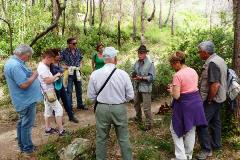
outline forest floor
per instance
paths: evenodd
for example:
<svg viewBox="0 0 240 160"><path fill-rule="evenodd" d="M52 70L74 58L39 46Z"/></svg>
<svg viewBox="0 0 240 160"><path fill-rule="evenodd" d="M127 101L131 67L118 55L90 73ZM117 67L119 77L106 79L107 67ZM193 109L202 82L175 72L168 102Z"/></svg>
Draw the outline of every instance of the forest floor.
<svg viewBox="0 0 240 160"><path fill-rule="evenodd" d="M173 144L169 130L170 117L170 113L163 115L155 115L158 111L159 107L167 101L169 101L164 99L154 101L152 105L152 109L154 120L154 128L148 132L144 132L141 125L136 124L130 120L129 123L130 139L132 146L134 159L141 160L168 160L174 156L174 151ZM77 118L79 119L80 123L76 124L69 122L66 113L64 116L64 125L67 130L72 132L73 135L60 138L56 135L49 136L44 134L44 121L41 109L38 110L35 127L33 129L33 143L39 146L39 150L35 156L32 160L40 159L49 160L53 160L58 159L57 152L59 150L63 147L70 143L72 139L76 137L80 137L88 139L95 145L95 118L91 107L89 111L78 111L74 110ZM6 121L0 120L0 160L9 160L24 159L21 155L17 146L16 135L16 121ZM209 158L209 160L240 160L240 150L235 150L229 143L224 143L222 151L218 152L214 152L213 157ZM112 128L108 144L108 158L113 160L120 159L120 150L116 138L115 134ZM135 113L133 105L129 103L128 110L128 114L129 118L134 117ZM195 151L196 153L199 149L199 146L200 145L196 144ZM90 153L94 157L94 151Z"/></svg>

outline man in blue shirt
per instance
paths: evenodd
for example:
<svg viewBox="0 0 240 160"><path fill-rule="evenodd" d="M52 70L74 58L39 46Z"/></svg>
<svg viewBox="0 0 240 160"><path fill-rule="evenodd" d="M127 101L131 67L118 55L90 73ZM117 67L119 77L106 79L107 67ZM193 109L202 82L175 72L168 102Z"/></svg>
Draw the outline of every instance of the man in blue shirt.
<svg viewBox="0 0 240 160"><path fill-rule="evenodd" d="M68 82L67 91L69 98L71 106L72 106L72 98L73 84L75 85L75 89L77 100L77 109L81 109L86 110L88 109L84 106L82 99L82 86L81 79L80 70L82 63L83 56L79 49L76 47L77 43L77 40L74 38L69 38L67 41L68 47L63 50L62 51L60 55L62 60L64 63L64 68L67 69L68 69L68 74L69 74L68 78Z"/></svg>
<svg viewBox="0 0 240 160"><path fill-rule="evenodd" d="M36 79L38 75L37 71L32 72L26 65L25 62L29 60L29 59L33 53L32 47L23 44L17 47L14 51L14 55L10 57L7 61L4 66L4 73L8 86L10 95L14 106L20 118L17 125L17 134L18 144L20 148L21 152L23 152L27 154L31 154L35 149L35 147L32 142L31 134L32 128L34 124L36 113L36 102L42 100L42 94L40 88L40 82Z"/></svg>

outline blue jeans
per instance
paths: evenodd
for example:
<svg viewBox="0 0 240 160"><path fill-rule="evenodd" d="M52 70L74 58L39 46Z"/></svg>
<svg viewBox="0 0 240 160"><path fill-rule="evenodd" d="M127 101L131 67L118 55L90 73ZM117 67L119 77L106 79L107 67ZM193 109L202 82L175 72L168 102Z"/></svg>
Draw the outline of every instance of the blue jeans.
<svg viewBox="0 0 240 160"><path fill-rule="evenodd" d="M30 153L33 152L34 144L33 146L31 135L32 137L32 128L34 124L36 115L36 103L34 103L30 105L25 109L23 110L18 112L20 118L17 124L17 132L18 146L19 146L21 151L24 152Z"/></svg>
<svg viewBox="0 0 240 160"><path fill-rule="evenodd" d="M220 111L222 104L223 103L212 102L214 103L209 104L206 102L204 102L204 109L206 118L208 122L208 127L198 126L197 129L198 137L201 147L202 150L205 151L210 152L211 150L211 148L216 149L220 149L221 147L221 124L220 115ZM210 135L209 133L210 130Z"/></svg>
<svg viewBox="0 0 240 160"><path fill-rule="evenodd" d="M76 71L75 73L74 71L74 75L69 75L68 80L67 92L69 99L69 100L71 107L73 106L72 103L72 96L73 88L73 84L75 85L75 89L77 100L77 108L81 108L85 105L83 105L82 96L82 85L81 81L77 81Z"/></svg>
<svg viewBox="0 0 240 160"><path fill-rule="evenodd" d="M64 108L68 115L70 121L73 117L72 106L70 105L70 101L66 91L65 92L65 88L63 87L59 90L55 90L58 101L61 97L61 100L63 104Z"/></svg>

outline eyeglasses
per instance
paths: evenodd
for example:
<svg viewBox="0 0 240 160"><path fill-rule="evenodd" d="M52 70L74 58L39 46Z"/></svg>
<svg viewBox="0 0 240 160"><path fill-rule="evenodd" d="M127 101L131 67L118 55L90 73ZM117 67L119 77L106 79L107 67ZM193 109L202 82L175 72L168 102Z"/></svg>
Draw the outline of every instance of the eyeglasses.
<svg viewBox="0 0 240 160"><path fill-rule="evenodd" d="M78 43L71 43L69 44L75 45Z"/></svg>

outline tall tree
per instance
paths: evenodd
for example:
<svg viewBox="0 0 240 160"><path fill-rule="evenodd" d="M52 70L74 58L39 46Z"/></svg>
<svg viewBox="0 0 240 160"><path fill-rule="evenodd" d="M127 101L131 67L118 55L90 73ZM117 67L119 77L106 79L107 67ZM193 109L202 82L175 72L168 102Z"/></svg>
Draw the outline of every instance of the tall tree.
<svg viewBox="0 0 240 160"><path fill-rule="evenodd" d="M141 44L144 44L145 42L145 36L144 38L145 31L145 27L144 23L145 19L144 14L145 8L145 4L146 0L142 0L141 3Z"/></svg>
<svg viewBox="0 0 240 160"><path fill-rule="evenodd" d="M33 46L39 39L43 37L48 33L54 29L58 25L60 17L63 11L65 10L66 6L67 0L64 0L62 7L59 1L60 0L56 0L58 8L58 12L59 11L55 20L55 21L52 22L50 26L46 28L43 32L39 33L37 33L37 35L33 39L30 44L30 46Z"/></svg>
<svg viewBox="0 0 240 160"><path fill-rule="evenodd" d="M163 23L162 25L163 22L162 17L162 0L159 0L159 6L160 4L159 8L160 6L159 10L160 8L159 13L159 28L162 28Z"/></svg>
<svg viewBox="0 0 240 160"><path fill-rule="evenodd" d="M172 9L171 13L172 11L171 25L171 35L174 35L174 28L175 14L175 7L176 3L175 5L175 0L173 0Z"/></svg>
<svg viewBox="0 0 240 160"><path fill-rule="evenodd" d="M133 0L133 29L132 38L135 42L136 40L137 26L137 0Z"/></svg>
<svg viewBox="0 0 240 160"><path fill-rule="evenodd" d="M169 20L171 14L172 8L172 4L173 0L170 0L169 9L167 17L164 23L164 26L166 26Z"/></svg>
<svg viewBox="0 0 240 160"><path fill-rule="evenodd" d="M88 13L88 2L90 1L87 0L86 3L86 9L84 21L84 33L86 36L87 32L86 25Z"/></svg>
<svg viewBox="0 0 240 160"><path fill-rule="evenodd" d="M36 5L35 4L35 0L32 0L32 6Z"/></svg>
<svg viewBox="0 0 240 160"><path fill-rule="evenodd" d="M240 75L240 44L240 1L238 0L233 0L233 7L234 23L234 49L233 60L233 64L234 68L237 73L237 75ZM237 102L237 113L238 119L240 116L240 97L238 97Z"/></svg>
<svg viewBox="0 0 240 160"><path fill-rule="evenodd" d="M92 26L92 20L93 8L93 4L92 0L89 0L89 25Z"/></svg>
<svg viewBox="0 0 240 160"><path fill-rule="evenodd" d="M92 16L92 26L94 26L95 22L95 12L96 8L95 4L95 0L92 0L93 5Z"/></svg>
<svg viewBox="0 0 240 160"><path fill-rule="evenodd" d="M100 20L98 30L99 38L99 42L101 39L101 29L103 21L103 16L105 5L103 0L99 0L99 13L100 19L99 17Z"/></svg>
<svg viewBox="0 0 240 160"><path fill-rule="evenodd" d="M55 22L58 17L59 10L58 5L56 0L52 0L52 22L53 24L54 20ZM58 27L58 23L54 30L56 31L56 34L58 34L58 29L59 31Z"/></svg>
<svg viewBox="0 0 240 160"><path fill-rule="evenodd" d="M8 27L9 37L9 42L10 46L9 46L10 48L9 53L12 54L13 52L13 43L12 45L13 41L13 30L11 21L9 19L11 18L9 18L7 13L6 11L5 4L4 0L2 0L2 7L3 13L5 18L1 17L0 16L0 20L6 23Z"/></svg>
<svg viewBox="0 0 240 160"><path fill-rule="evenodd" d="M119 8L118 17L118 48L122 47L121 46L121 24L122 10L122 0L119 0L118 3Z"/></svg>
<svg viewBox="0 0 240 160"><path fill-rule="evenodd" d="M153 4L153 10L149 18L147 19L149 23L153 18L154 18L155 14L156 7L155 0L152 0Z"/></svg>

